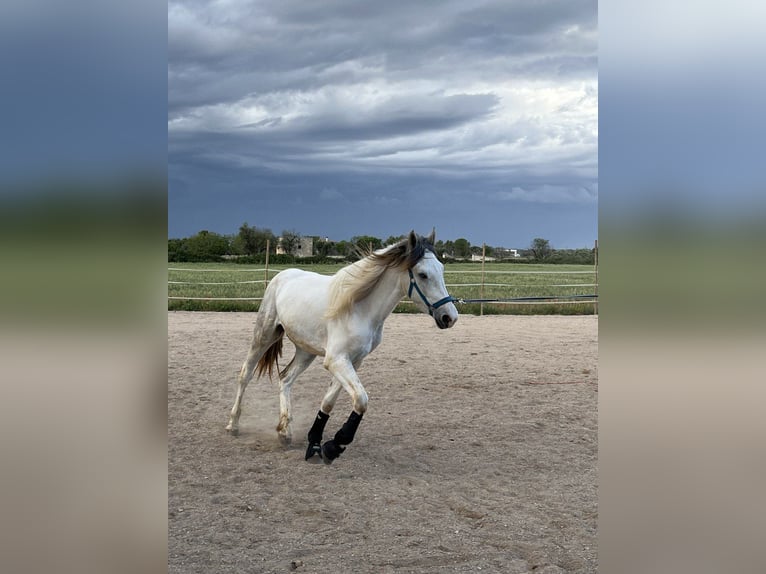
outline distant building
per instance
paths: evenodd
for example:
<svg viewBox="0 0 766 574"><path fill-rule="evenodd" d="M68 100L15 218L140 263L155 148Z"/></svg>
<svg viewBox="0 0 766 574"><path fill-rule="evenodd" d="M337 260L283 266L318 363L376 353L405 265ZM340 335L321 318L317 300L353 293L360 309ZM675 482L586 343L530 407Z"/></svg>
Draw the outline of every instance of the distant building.
<svg viewBox="0 0 766 574"><path fill-rule="evenodd" d="M498 257L503 259L510 258L517 258L521 257L518 249L500 248L495 248L495 253Z"/></svg>
<svg viewBox="0 0 766 574"><path fill-rule="evenodd" d="M313 255L314 237L300 237L299 241L292 251L292 255L293 255L299 258L310 257ZM282 237L277 238L276 254L285 254L287 253L282 244Z"/></svg>
<svg viewBox="0 0 766 574"><path fill-rule="evenodd" d="M471 261L482 261L482 259L485 261L494 261L497 259L494 257L488 256L484 257L483 258L481 254L472 254L471 257Z"/></svg>

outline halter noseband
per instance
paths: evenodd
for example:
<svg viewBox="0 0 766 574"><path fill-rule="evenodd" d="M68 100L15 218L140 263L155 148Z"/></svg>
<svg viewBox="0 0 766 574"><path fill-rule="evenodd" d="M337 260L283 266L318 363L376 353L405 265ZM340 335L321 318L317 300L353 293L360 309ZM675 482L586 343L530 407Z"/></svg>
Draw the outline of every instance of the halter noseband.
<svg viewBox="0 0 766 574"><path fill-rule="evenodd" d="M416 283L412 269L408 270L410 279L410 283L407 296L411 298L413 289L416 291L428 309L429 315L433 316L433 312L439 307L445 304L458 301L459 300L449 295L439 300L433 304L431 304Z"/></svg>

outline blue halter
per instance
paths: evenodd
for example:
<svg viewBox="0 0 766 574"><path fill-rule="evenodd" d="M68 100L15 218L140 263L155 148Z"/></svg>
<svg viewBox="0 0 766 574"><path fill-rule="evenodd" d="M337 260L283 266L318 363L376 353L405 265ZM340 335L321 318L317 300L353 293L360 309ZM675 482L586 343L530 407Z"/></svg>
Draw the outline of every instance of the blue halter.
<svg viewBox="0 0 766 574"><path fill-rule="evenodd" d="M416 283L413 272L410 268L408 271L410 279L410 283L408 291L408 297L411 298L413 289L416 291L428 309L429 315L433 316L433 312L439 307L445 304L458 301L459 300L449 295L439 300L433 304L430 303Z"/></svg>

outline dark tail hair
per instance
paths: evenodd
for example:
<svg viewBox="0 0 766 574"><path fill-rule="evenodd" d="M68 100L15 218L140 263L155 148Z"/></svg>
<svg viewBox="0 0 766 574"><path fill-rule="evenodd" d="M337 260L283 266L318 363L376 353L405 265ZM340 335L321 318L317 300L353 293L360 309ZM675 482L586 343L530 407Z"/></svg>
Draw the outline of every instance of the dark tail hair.
<svg viewBox="0 0 766 574"><path fill-rule="evenodd" d="M279 369L278 359L282 354L282 349L284 333L284 329L281 325L277 326L278 337L277 341L270 346L258 362L257 367L257 377L259 378L267 373L271 379L272 377L274 365Z"/></svg>

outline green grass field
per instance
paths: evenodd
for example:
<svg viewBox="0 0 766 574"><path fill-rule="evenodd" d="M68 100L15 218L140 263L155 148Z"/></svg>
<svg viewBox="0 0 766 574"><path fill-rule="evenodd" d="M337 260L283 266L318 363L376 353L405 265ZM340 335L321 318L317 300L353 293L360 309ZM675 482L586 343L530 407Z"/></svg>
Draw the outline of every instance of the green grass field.
<svg viewBox="0 0 766 574"><path fill-rule="evenodd" d="M445 269L445 281L451 296L466 299L480 299L580 295L596 293L594 267L587 265L545 265L502 263L488 263L485 267L483 294L481 263L448 263ZM256 311L260 303L257 299L263 297L266 275L263 266L228 263L168 263L168 296L237 300L168 299L168 310L252 311ZM486 302L483 306L483 314L591 314L595 311L593 302L561 302L499 304ZM329 275L334 273L344 265L305 265L296 264L291 266ZM478 314L482 311L480 303L462 303L457 306L461 313ZM416 310L414 305L407 302L397 306L395 312L412 312ZM268 279L288 265L269 269Z"/></svg>

